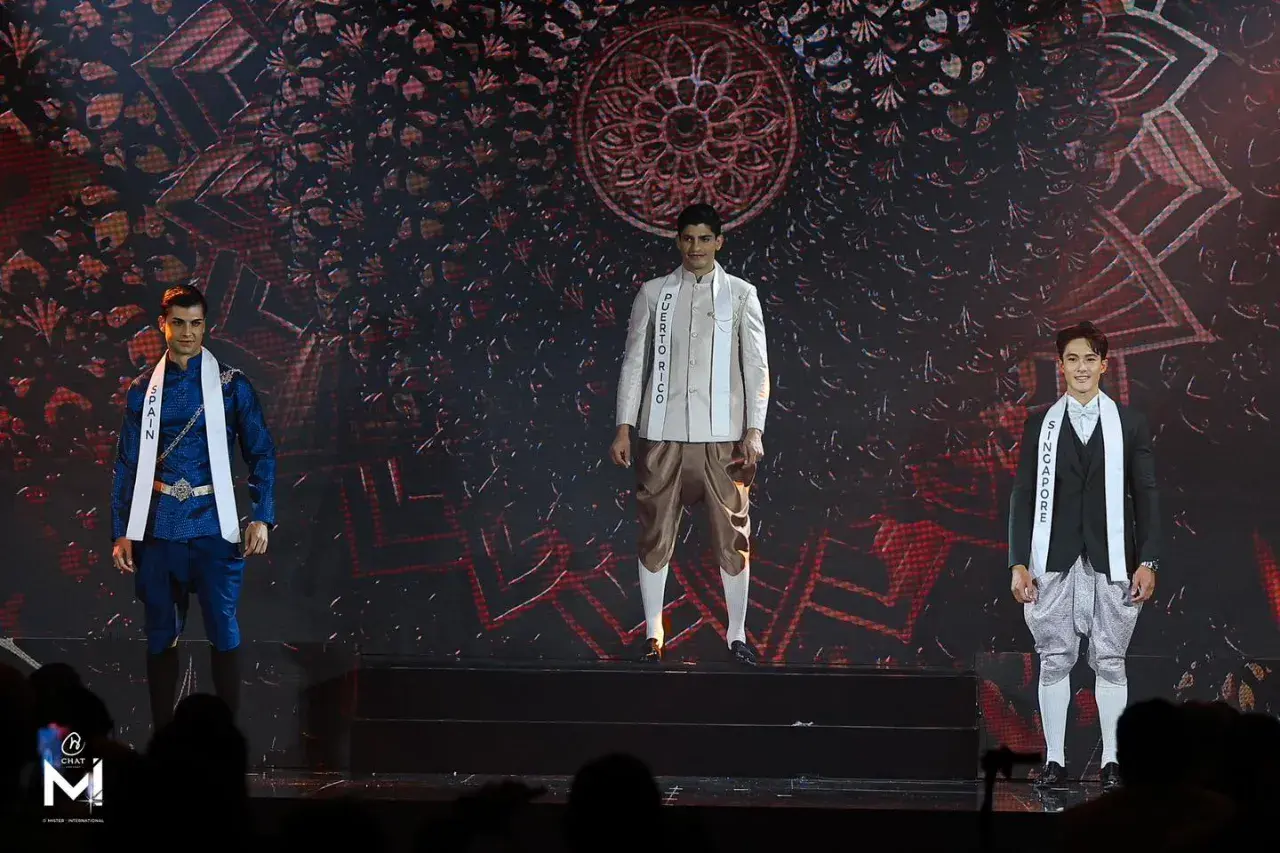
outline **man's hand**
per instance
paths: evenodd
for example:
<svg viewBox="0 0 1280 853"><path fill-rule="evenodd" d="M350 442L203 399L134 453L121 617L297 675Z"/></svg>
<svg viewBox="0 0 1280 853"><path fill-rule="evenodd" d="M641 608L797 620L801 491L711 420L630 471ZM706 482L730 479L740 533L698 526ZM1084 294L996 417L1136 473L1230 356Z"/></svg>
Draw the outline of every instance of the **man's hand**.
<svg viewBox="0 0 1280 853"><path fill-rule="evenodd" d="M609 451L611 462L620 467L630 467L631 459L630 425L623 424L619 426Z"/></svg>
<svg viewBox="0 0 1280 853"><path fill-rule="evenodd" d="M126 537L120 537L115 542L113 546L112 557L115 567L122 572L134 573L135 569L133 561L132 546L132 542Z"/></svg>
<svg viewBox="0 0 1280 853"><path fill-rule="evenodd" d="M764 451L762 441L762 432L758 429L752 428L747 431L742 444L744 454L747 464L753 466L757 464L764 455Z"/></svg>
<svg viewBox="0 0 1280 853"><path fill-rule="evenodd" d="M1135 572L1132 579L1130 594L1133 603L1138 604L1150 600L1154 593L1156 582L1154 570L1143 564Z"/></svg>
<svg viewBox="0 0 1280 853"><path fill-rule="evenodd" d="M268 527L264 522L256 521L251 523L246 527L244 553L245 557L256 555L265 554L268 547Z"/></svg>
<svg viewBox="0 0 1280 853"><path fill-rule="evenodd" d="M1034 580L1026 566L1019 565L1012 568L1011 590L1016 600L1022 604L1035 603L1037 595L1037 590Z"/></svg>

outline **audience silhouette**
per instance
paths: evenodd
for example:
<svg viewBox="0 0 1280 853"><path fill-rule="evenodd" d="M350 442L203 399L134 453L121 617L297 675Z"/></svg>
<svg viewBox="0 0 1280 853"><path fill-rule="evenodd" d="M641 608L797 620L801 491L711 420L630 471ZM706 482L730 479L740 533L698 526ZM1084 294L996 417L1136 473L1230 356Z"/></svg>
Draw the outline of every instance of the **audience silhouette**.
<svg viewBox="0 0 1280 853"><path fill-rule="evenodd" d="M548 837L533 806L547 791L513 780L491 784L457 799L442 817L421 822L407 845L397 845L368 804L354 798L302 800L277 827L256 827L250 806L248 745L226 704L215 696L196 694L183 700L140 755L114 739L115 724L106 706L69 665L51 663L28 676L0 663L0 821L7 849L68 851L171 850L246 853L259 849L319 850L345 848L358 839L360 853L388 853L402 848L424 853L526 853ZM1221 702L1176 704L1157 698L1132 704L1120 718L1117 739L1123 787L1066 810L1060 820L1060 850L1202 853L1249 842L1280 798L1280 720L1260 712L1241 712ZM713 850L709 836L683 810L665 807L662 794L649 767L632 755L610 754L584 765L572 780L559 836L567 853ZM51 724L82 736L88 758L102 758L109 798L97 824L50 833L47 818L67 811L43 805L38 731ZM1029 841L1023 849L1042 849Z"/></svg>
<svg viewBox="0 0 1280 853"><path fill-rule="evenodd" d="M565 839L570 853L590 853L598 847L599 839L617 836L614 849L621 853L630 853L651 848L666 849L670 844L660 843L665 833L662 824L662 798L656 782L647 766L634 756L615 754L600 758L582 767L576 775L569 794L565 826ZM625 833L617 833L616 827L628 827Z"/></svg>
<svg viewBox="0 0 1280 853"><path fill-rule="evenodd" d="M1260 804L1275 802L1274 771L1280 767L1280 739L1275 735L1279 724L1273 717L1255 713L1241 713L1222 702L1175 705L1161 698L1130 705L1119 721L1116 741L1124 787L1067 810L1062 821L1062 849L1088 849L1093 853L1148 851L1152 853L1208 853L1254 833Z"/></svg>

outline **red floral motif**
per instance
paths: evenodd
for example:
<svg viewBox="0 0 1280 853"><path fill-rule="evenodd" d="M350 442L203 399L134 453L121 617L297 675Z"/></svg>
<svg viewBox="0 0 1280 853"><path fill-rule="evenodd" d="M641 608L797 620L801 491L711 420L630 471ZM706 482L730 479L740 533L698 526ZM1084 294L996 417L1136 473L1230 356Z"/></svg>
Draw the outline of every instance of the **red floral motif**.
<svg viewBox="0 0 1280 853"><path fill-rule="evenodd" d="M986 730L999 742L1015 751L1024 752L1040 752L1043 748L1043 737L1038 715L1030 722L1023 717L1006 697L995 682L984 680L980 683L979 701Z"/></svg>
<svg viewBox="0 0 1280 853"><path fill-rule="evenodd" d="M65 575L77 579L81 579L89 574L89 555L82 544L75 542L70 542L62 552L59 562L60 571Z"/></svg>
<svg viewBox="0 0 1280 853"><path fill-rule="evenodd" d="M23 594L18 593L9 597L0 608L0 633L10 636L20 636L19 619L25 598Z"/></svg>
<svg viewBox="0 0 1280 853"><path fill-rule="evenodd" d="M1099 723L1096 695L1091 688L1082 688L1073 695L1073 704L1075 712L1075 725L1091 727Z"/></svg>
<svg viewBox="0 0 1280 853"><path fill-rule="evenodd" d="M1127 402L1128 381L1124 355L1212 341L1213 336L1193 313L1163 265L1214 217L1241 194L1226 178L1180 107L1183 97L1218 57L1218 50L1157 14L1114 0L1100 3L1106 19L1101 39L1110 69L1099 88L1114 117L1104 146L1111 172L1093 219L1097 239L1076 286L1064 289L1049 308L1051 322L1061 325L1083 316L1102 318L1111 344L1113 387L1122 401ZM1040 353L1046 359L1057 358L1051 342Z"/></svg>
<svg viewBox="0 0 1280 853"><path fill-rule="evenodd" d="M86 413L92 409L92 405L86 397L65 387L59 387L53 393L45 405L44 414L45 422L51 426L56 425L59 415L59 410L65 406L73 406Z"/></svg>
<svg viewBox="0 0 1280 853"><path fill-rule="evenodd" d="M11 121L7 127L0 125L0 169L6 177L0 183L4 190L0 194L0 258L7 258L16 245L18 236L34 222L41 221L62 203L89 183L93 173L89 163L77 156L65 156L33 144L25 128L18 124L16 132Z"/></svg>
<svg viewBox="0 0 1280 853"><path fill-rule="evenodd" d="M828 617L886 635L904 643L910 642L918 619L954 545L967 539L948 531L934 521L904 523L887 516L877 515L846 530L848 542L829 534L822 536L815 554L811 584L796 613L809 609ZM854 580L843 579L847 572L822 570L828 564L852 563ZM857 542L873 530L871 542ZM792 638L790 631L782 642L783 648Z"/></svg>
<svg viewBox="0 0 1280 853"><path fill-rule="evenodd" d="M672 235L675 218L686 205L702 201L715 206L730 227L742 224L761 212L781 192L799 144L795 108L780 66L768 51L735 25L711 19L682 17L653 22L625 31L608 46L582 85L577 108L576 139L580 160L596 193L609 208L633 225L654 233Z"/></svg>
<svg viewBox="0 0 1280 853"><path fill-rule="evenodd" d="M1259 579L1264 591L1274 621L1280 627L1280 570L1273 550L1267 541L1263 538L1259 532L1255 531L1253 535L1253 541L1259 572Z"/></svg>

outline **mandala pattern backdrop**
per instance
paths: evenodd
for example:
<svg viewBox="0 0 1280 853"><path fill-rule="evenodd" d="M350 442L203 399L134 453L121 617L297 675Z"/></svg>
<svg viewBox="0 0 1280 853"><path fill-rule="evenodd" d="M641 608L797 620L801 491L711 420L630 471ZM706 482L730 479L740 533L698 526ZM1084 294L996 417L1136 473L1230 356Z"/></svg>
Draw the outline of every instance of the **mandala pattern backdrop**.
<svg viewBox="0 0 1280 853"><path fill-rule="evenodd" d="M731 224L725 264L761 287L776 388L759 488L750 631L769 660L970 665L977 653L1025 650L1029 642L1005 587L1002 523L1023 416L1058 395L1047 342L1055 325L1088 315L1113 336L1112 392L1151 415L1173 540L1158 604L1140 627L1135 649L1175 661L1165 689L1278 708L1266 659L1280 657L1280 575L1275 556L1276 431L1280 158L1280 20L1265 0L842 0L704 4L575 0L34 0L0 5L0 332L9 377L0 393L0 459L15 502L4 527L15 566L0 582L0 637L99 636L136 636L139 611L108 561L105 499L124 387L162 351L152 307L165 286L195 278L211 297L219 358L246 369L263 396L282 451L281 526L245 587L245 633L267 641L335 641L374 650L472 656L612 657L641 638L628 481L601 461L612 427L614 378L635 285L672 265L671 219L687 201L712 200ZM697 533L679 547L668 609L670 649L692 658L718 653L724 602ZM993 681L983 699L987 716L1035 733Z"/></svg>
<svg viewBox="0 0 1280 853"><path fill-rule="evenodd" d="M596 194L618 217L649 232L675 237L673 223L688 204L709 203L721 214L729 232L767 207L784 187L798 147L795 109L786 79L773 56L740 28L707 19L669 17L623 32L593 65L577 96L575 133L579 163Z"/></svg>

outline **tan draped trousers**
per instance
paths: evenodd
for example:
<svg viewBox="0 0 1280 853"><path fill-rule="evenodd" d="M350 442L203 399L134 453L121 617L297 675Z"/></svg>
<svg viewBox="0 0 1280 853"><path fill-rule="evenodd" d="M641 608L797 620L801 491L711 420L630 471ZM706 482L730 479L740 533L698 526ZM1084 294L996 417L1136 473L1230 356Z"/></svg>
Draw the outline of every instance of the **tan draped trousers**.
<svg viewBox="0 0 1280 853"><path fill-rule="evenodd" d="M683 507L705 501L713 549L720 561L720 567L731 574L738 574L746 567L749 554L749 492L757 467L746 463L740 442L699 443L641 441L636 458L638 512L640 525L638 544L640 562L648 569L656 571L668 565L674 552Z"/></svg>

